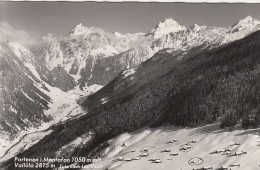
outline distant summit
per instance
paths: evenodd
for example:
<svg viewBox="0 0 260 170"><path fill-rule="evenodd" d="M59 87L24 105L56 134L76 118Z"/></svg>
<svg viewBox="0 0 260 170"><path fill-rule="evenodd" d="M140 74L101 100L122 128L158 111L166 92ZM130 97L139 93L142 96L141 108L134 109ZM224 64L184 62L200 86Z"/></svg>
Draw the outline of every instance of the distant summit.
<svg viewBox="0 0 260 170"><path fill-rule="evenodd" d="M166 18L163 22L159 22L154 29L151 30L149 34L153 36L155 38L159 38L164 35L171 33L178 32L178 31L186 29L186 27L182 26L177 22L171 18Z"/></svg>
<svg viewBox="0 0 260 170"><path fill-rule="evenodd" d="M83 24L81 23L77 25L70 31L70 35L71 34L77 35L82 34L88 31L90 29L87 27L83 26Z"/></svg>
<svg viewBox="0 0 260 170"><path fill-rule="evenodd" d="M255 27L260 26L260 21L250 16L249 16L245 17L245 18L238 21L234 24L231 27L233 32L235 31L239 31L247 28L251 28Z"/></svg>

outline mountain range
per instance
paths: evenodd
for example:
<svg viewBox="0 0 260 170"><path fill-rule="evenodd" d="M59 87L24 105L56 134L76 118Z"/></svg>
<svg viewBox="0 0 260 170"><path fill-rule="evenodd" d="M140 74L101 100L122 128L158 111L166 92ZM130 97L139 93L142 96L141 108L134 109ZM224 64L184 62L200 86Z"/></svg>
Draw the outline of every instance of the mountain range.
<svg viewBox="0 0 260 170"><path fill-rule="evenodd" d="M84 26L80 24L73 28L67 36L50 41L46 43L39 55L43 56L45 59L47 67L51 70L57 67L61 67L77 81L81 88L95 84L104 85L115 77L120 71L131 68L138 65L152 56L161 49L168 48L175 50L187 51L194 47L199 46L209 47L208 46L216 47L222 44L228 43L241 38L259 29L260 21L256 20L249 16L241 20L227 28L222 28L193 25L188 28L180 25L171 18L167 18L163 22L159 22L149 33L124 34L107 32L101 29L92 27L90 28Z"/></svg>

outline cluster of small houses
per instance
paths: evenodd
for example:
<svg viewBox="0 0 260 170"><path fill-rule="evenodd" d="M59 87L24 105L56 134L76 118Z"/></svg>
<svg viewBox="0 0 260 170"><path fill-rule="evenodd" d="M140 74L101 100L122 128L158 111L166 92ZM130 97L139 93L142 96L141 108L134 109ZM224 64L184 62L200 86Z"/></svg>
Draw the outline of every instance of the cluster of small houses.
<svg viewBox="0 0 260 170"><path fill-rule="evenodd" d="M142 152L142 154L137 157L133 158L127 158L119 157L119 161L125 161L140 160L142 156L143 157L147 157L149 156L148 152L149 154L150 149L143 149ZM217 150L215 152L216 154L221 153L223 153L227 155L231 155L233 150L232 148L227 148L229 149L225 149ZM191 149L191 143L196 143L196 141L194 140L190 142L189 142L181 147L180 150L180 151L184 150L188 150ZM223 170L227 170L232 168L230 167L240 167L240 164L233 164L231 165L227 166L223 166L219 169ZM153 163L162 163L162 160L159 158L155 158L147 160L150 161ZM247 152L243 151L239 152L235 151L237 152L234 152L233 156L238 156L243 154L247 154ZM209 170L214 168L211 166L205 166L202 168L199 169L202 170ZM179 141L176 139L172 139L174 140L171 140L167 143L173 143ZM176 152L174 153L170 153L170 156L178 156L178 153ZM166 149L161 152L171 152L171 149L167 148ZM190 162L196 164L200 162L197 160L193 160L195 161ZM236 143L232 145L240 145L240 143ZM134 152L137 150L133 150L130 152ZM170 157L168 160L172 160Z"/></svg>

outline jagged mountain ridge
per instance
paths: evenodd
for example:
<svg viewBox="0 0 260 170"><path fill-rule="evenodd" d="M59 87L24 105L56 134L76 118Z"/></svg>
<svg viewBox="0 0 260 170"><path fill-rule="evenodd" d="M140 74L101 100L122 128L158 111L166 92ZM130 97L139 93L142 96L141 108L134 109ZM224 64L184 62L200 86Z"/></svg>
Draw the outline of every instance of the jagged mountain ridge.
<svg viewBox="0 0 260 170"><path fill-rule="evenodd" d="M238 22L227 28L222 28L203 26L199 26L195 24L188 28L180 25L171 18L167 18L164 22L159 22L156 27L147 34L142 33L134 34L130 34L110 33L98 28L90 27L92 28L84 27L81 23L77 26L65 37L60 40L48 43L47 48L47 53L45 57L48 66L51 69L57 66L61 66L63 68L78 81L81 87L88 86L95 84L104 85L115 77L120 71L134 67L138 65L149 58L158 51L165 48L171 48L176 51L180 50L187 51L192 48L198 46L205 48L210 46L214 47L240 39L253 32L260 29L259 21L249 16L238 21Z"/></svg>

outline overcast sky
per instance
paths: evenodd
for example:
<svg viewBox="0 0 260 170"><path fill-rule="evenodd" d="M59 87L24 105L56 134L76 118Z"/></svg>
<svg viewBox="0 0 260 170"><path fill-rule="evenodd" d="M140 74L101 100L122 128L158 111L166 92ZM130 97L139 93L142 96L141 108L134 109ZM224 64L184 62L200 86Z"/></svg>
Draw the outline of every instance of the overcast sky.
<svg viewBox="0 0 260 170"><path fill-rule="evenodd" d="M76 25L80 23L88 27L95 26L111 32L117 31L122 33L147 32L151 30L158 22L163 20L168 17L171 17L182 25L187 27L195 23L199 25L218 26L229 26L238 20L249 15L257 19L260 19L260 4L212 4L164 3L114 3L74 2L0 2L0 33L1 31L1 25L7 27L21 31L25 34L29 33L31 35L35 37L45 35L50 33L56 36L61 34L65 35Z"/></svg>

